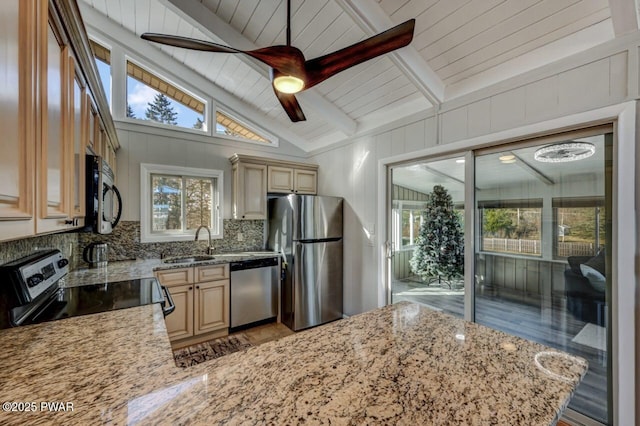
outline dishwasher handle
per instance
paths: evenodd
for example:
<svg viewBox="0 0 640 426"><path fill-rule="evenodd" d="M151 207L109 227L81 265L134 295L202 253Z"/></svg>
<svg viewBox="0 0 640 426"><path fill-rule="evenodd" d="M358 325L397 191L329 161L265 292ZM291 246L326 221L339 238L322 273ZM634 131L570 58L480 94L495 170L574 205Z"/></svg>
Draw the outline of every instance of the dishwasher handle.
<svg viewBox="0 0 640 426"><path fill-rule="evenodd" d="M161 286L162 290L164 293L170 305L165 307L165 303L163 300L162 304L163 308L163 313L164 317L165 317L172 313L175 309L175 304L166 286Z"/></svg>
<svg viewBox="0 0 640 426"><path fill-rule="evenodd" d="M253 259L249 259L241 261L235 262L230 262L230 270L235 271L251 269L269 267L278 265L278 256L274 257L263 258Z"/></svg>

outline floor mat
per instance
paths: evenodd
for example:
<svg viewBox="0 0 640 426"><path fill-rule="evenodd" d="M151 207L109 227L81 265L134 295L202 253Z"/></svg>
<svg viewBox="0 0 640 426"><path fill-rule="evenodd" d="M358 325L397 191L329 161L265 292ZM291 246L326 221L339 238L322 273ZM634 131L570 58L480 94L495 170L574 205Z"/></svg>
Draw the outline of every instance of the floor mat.
<svg viewBox="0 0 640 426"><path fill-rule="evenodd" d="M252 347L253 345L243 333L233 335L209 341L180 349L174 350L174 358L177 366L182 367L188 367L209 360L213 359Z"/></svg>

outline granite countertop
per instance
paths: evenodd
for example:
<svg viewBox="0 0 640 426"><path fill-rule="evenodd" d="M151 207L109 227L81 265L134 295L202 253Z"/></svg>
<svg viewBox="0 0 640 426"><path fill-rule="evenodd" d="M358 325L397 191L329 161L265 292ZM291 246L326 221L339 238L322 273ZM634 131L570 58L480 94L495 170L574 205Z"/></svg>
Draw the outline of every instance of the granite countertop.
<svg viewBox="0 0 640 426"><path fill-rule="evenodd" d="M483 424L549 425L556 422L588 368L585 360L414 304L403 302L321 326L184 369L175 366L159 305L152 305L0 331L0 339L7 343L0 355L0 401L26 402L59 401L73 403L73 412L0 412L0 424L48 423L111 424L161 423L252 424Z"/></svg>
<svg viewBox="0 0 640 426"><path fill-rule="evenodd" d="M243 252L223 253L213 254L214 258L209 260L187 263L165 263L160 259L145 259L109 262L107 268L92 268L84 267L73 270L63 279L61 285L64 287L69 287L85 285L154 277L154 272L158 270L175 269L196 266L203 266L254 259L278 256L278 253L271 251L255 251L251 252Z"/></svg>

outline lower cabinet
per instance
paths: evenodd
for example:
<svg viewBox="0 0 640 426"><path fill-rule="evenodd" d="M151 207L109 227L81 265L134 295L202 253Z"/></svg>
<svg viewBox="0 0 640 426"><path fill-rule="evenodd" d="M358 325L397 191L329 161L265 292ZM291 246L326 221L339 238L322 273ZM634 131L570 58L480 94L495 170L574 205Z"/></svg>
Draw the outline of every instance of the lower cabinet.
<svg viewBox="0 0 640 426"><path fill-rule="evenodd" d="M200 334L227 328L229 327L229 279L196 284L195 296L194 329L194 334Z"/></svg>
<svg viewBox="0 0 640 426"><path fill-rule="evenodd" d="M161 284L167 287L175 304L175 311L165 318L169 338L173 342L187 340L200 340L227 335L229 324L229 264L218 265L202 266L156 271L156 276Z"/></svg>
<svg viewBox="0 0 640 426"><path fill-rule="evenodd" d="M175 311L165 318L166 326L170 340L178 340L194 336L194 313L193 309L194 305L194 300L193 284L188 285L174 286L169 286L168 288L175 305Z"/></svg>

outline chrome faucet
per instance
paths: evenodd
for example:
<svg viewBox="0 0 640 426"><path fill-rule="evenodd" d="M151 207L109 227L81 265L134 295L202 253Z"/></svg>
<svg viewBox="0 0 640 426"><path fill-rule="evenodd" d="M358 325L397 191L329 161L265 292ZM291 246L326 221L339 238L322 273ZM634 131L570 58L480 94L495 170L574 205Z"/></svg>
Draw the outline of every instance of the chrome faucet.
<svg viewBox="0 0 640 426"><path fill-rule="evenodd" d="M199 232L203 227L208 233L209 240L208 241L207 254L212 254L213 252L211 233L210 229L206 225L202 225L197 228L195 235L195 241L198 241Z"/></svg>

